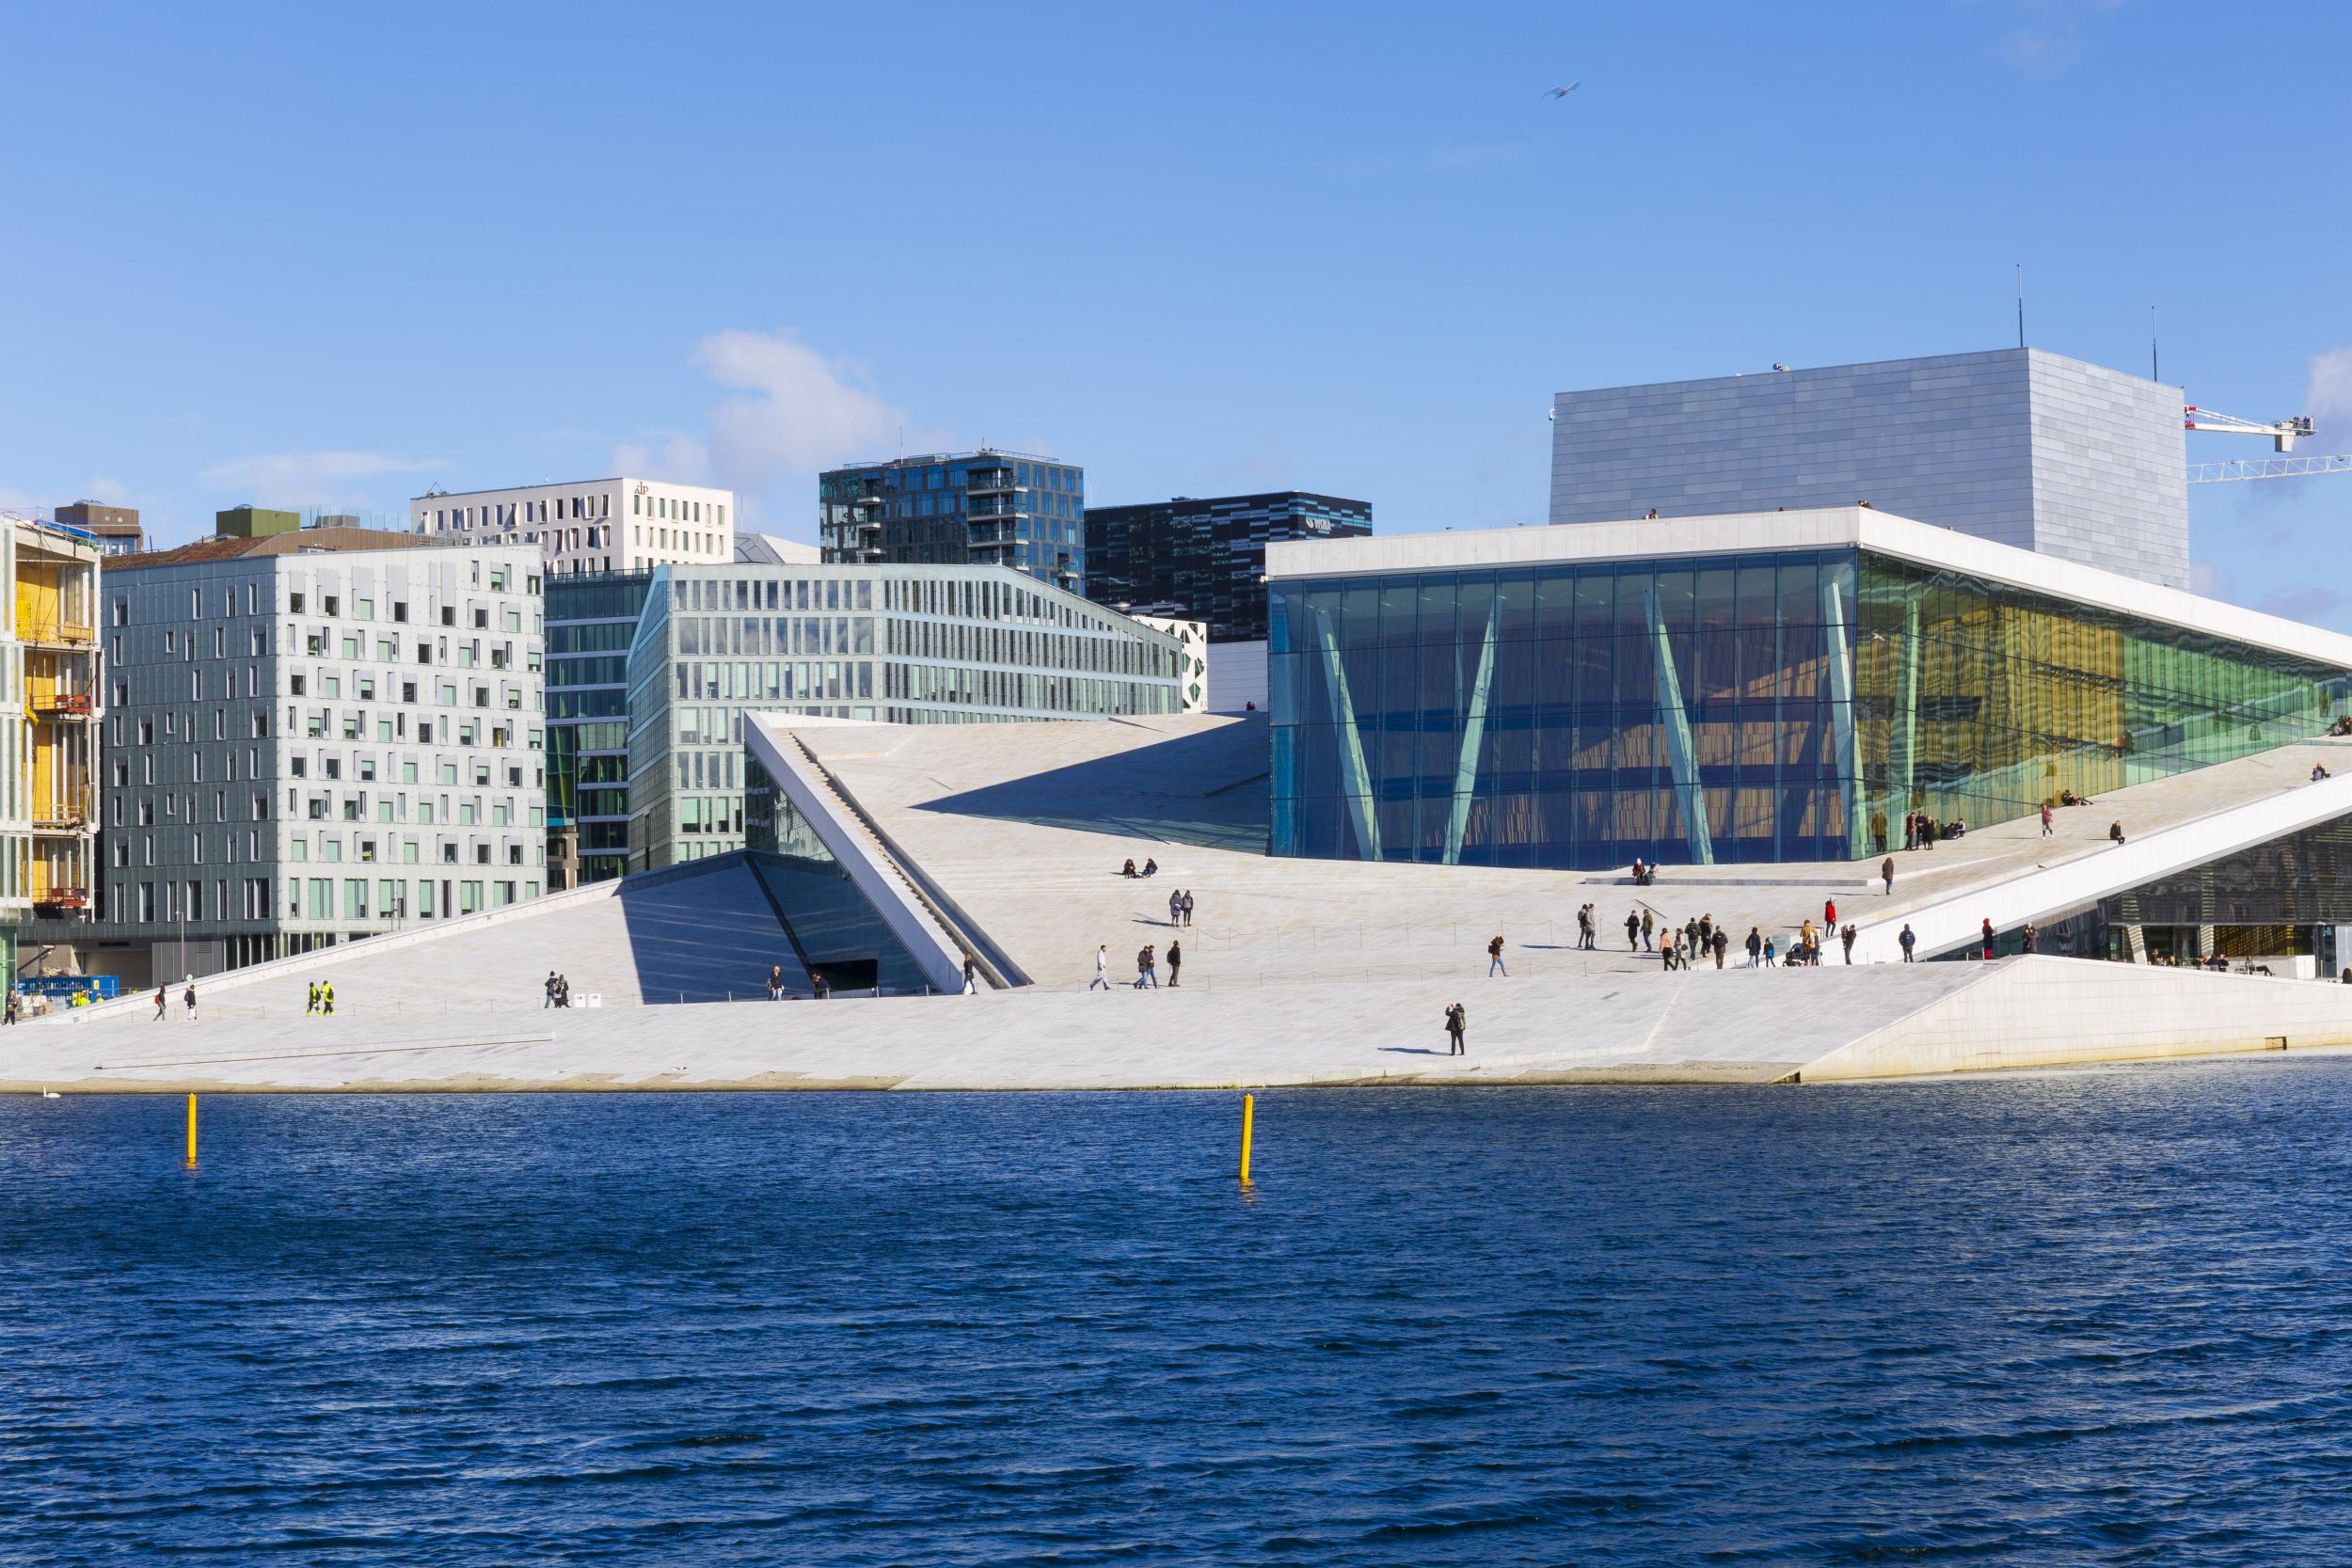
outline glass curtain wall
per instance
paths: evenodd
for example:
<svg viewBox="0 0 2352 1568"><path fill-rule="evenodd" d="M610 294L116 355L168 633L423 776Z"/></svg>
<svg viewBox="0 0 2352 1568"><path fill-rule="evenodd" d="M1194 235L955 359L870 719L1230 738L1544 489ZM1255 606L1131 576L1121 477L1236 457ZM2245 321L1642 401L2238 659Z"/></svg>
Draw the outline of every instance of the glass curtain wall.
<svg viewBox="0 0 2352 1568"><path fill-rule="evenodd" d="M1857 856L1901 845L1903 816L1913 810L1978 827L2032 814L2068 789L2085 798L2249 754L2322 733L2344 708L2352 679L2344 670L2169 625L2147 622L1892 558L1864 554L1855 661L1868 837L1853 847Z"/></svg>
<svg viewBox="0 0 2352 1568"><path fill-rule="evenodd" d="M1908 811L1979 827L2028 815L2068 787L2084 797L2234 758L2322 732L2344 708L2352 680L2343 669L1888 558L1837 550L1655 562L1610 562L1280 582L1270 594L1273 849L1285 855L1595 869L1646 859L1683 863L1859 859L1899 846Z"/></svg>
<svg viewBox="0 0 2352 1568"><path fill-rule="evenodd" d="M1269 662L1273 735L1273 843L1275 854L1595 869L1644 859L1698 863L1837 858L1848 852L1847 792L1854 776L1851 653L1856 556L1832 551L1652 562L1599 562L1281 583L1272 592Z"/></svg>

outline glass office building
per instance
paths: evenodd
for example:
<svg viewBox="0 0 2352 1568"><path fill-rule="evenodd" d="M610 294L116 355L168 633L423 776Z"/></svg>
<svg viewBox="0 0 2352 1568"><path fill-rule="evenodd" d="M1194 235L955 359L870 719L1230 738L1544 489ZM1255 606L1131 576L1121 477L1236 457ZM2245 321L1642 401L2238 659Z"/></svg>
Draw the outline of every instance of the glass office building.
<svg viewBox="0 0 2352 1568"><path fill-rule="evenodd" d="M548 866L550 890L619 877L628 869L628 656L653 578L651 570L548 577L545 584L548 720Z"/></svg>
<svg viewBox="0 0 2352 1568"><path fill-rule="evenodd" d="M1165 607L1206 622L1211 642L1257 641L1266 638L1266 595L1263 585L1265 546L1274 540L1361 536L1372 532L1372 508L1369 502L1296 491L1217 498L1180 498L1161 502L1088 509L1085 517L1088 568L1091 595L1104 603L1138 608Z"/></svg>
<svg viewBox="0 0 2352 1568"><path fill-rule="evenodd" d="M743 713L763 710L899 723L1072 720L1181 713L1186 667L1181 640L1007 568L984 566L737 565L661 568L653 575L627 658L628 866L633 871L745 847Z"/></svg>
<svg viewBox="0 0 2352 1568"><path fill-rule="evenodd" d="M819 475L820 545L827 563L1003 565L1074 594L1087 593L1084 473L1080 467L1046 458L985 450L976 452L909 457L829 470Z"/></svg>
<svg viewBox="0 0 2352 1568"><path fill-rule="evenodd" d="M1501 535L1524 560L1470 563L1478 535L1441 536L1416 571L1412 540L1367 558L1336 545L1277 546L1270 605L1273 852L1285 855L1595 869L1647 859L1688 863L1857 859L1899 847L1908 811L1979 826L2026 815L2068 788L2083 796L2230 759L2323 732L2352 692L2352 641L1896 518L1851 511L1743 519L1743 529L1709 529L1712 519L1613 528L1604 540L1547 538L1593 530L1518 531Z"/></svg>

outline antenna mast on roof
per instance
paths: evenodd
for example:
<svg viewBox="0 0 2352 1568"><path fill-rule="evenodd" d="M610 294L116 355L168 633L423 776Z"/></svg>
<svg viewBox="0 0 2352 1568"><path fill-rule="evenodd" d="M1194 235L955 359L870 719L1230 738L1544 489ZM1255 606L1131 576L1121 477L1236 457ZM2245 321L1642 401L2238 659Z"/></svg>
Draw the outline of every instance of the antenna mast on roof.
<svg viewBox="0 0 2352 1568"><path fill-rule="evenodd" d="M2016 266L2018 345L2022 350L2026 345L2024 302L2021 261Z"/></svg>

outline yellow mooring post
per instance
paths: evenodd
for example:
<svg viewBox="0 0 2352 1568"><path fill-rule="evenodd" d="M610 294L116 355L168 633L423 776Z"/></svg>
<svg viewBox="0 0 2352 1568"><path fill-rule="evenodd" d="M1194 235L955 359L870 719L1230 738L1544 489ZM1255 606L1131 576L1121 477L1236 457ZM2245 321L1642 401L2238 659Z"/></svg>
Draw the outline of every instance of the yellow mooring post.
<svg viewBox="0 0 2352 1568"><path fill-rule="evenodd" d="M186 1167L192 1169L198 1165L198 1101L196 1094L190 1093L187 1098L186 1149Z"/></svg>
<svg viewBox="0 0 2352 1568"><path fill-rule="evenodd" d="M1254 1095L1245 1094L1242 1121L1239 1169L1239 1180L1244 1187L1250 1184L1250 1162L1254 1110Z"/></svg>

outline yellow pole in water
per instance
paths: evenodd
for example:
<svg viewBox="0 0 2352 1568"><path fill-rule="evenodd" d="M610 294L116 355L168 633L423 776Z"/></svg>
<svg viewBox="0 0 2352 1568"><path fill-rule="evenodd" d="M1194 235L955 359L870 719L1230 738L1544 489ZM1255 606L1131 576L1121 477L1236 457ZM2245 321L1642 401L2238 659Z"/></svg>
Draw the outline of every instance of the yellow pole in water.
<svg viewBox="0 0 2352 1568"><path fill-rule="evenodd" d="M190 1093L187 1098L187 1141L186 1166L191 1169L196 1168L198 1162L198 1102L196 1094Z"/></svg>
<svg viewBox="0 0 2352 1568"><path fill-rule="evenodd" d="M1244 1186L1250 1184L1250 1163L1254 1108L1254 1095L1246 1094L1244 1099L1239 1167L1239 1181Z"/></svg>

